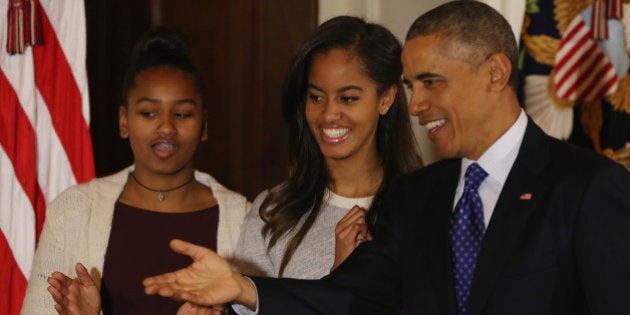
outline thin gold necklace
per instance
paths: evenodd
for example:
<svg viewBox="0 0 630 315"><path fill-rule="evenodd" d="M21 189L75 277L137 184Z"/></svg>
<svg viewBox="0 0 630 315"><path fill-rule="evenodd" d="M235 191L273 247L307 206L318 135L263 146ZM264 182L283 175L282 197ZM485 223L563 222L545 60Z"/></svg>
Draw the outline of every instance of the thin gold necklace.
<svg viewBox="0 0 630 315"><path fill-rule="evenodd" d="M150 191L157 192L158 194L158 200L162 201L166 199L164 193L173 191L181 188L191 183L194 179L194 175L188 180L184 183L175 187L168 189L154 189L147 186L142 183L136 178L135 173L136 172L131 172L131 175L135 182L141 186L141 187L146 189Z"/></svg>

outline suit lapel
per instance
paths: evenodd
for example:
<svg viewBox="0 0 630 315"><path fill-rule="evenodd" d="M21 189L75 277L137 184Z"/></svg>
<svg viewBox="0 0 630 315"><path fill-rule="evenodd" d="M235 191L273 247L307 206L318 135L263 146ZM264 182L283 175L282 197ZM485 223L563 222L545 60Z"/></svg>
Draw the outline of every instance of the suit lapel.
<svg viewBox="0 0 630 315"><path fill-rule="evenodd" d="M520 151L503 188L496 205L483 241L477 262L467 309L469 314L481 314L484 306L492 291L496 282L519 238L521 238L528 220L534 209L533 205L537 196L541 196L546 185L543 172L548 160L548 146L549 140L538 127L529 121Z"/></svg>
<svg viewBox="0 0 630 315"><path fill-rule="evenodd" d="M429 199L426 205L425 217L421 218L424 223L423 240L420 241L427 246L425 251L427 259L432 284L435 290L438 306L441 314L455 314L455 301L452 280L450 241L448 232L450 218L452 214L454 196L459 176L461 161L458 159L447 162L450 163L442 175L440 180L435 183L432 190L427 196Z"/></svg>

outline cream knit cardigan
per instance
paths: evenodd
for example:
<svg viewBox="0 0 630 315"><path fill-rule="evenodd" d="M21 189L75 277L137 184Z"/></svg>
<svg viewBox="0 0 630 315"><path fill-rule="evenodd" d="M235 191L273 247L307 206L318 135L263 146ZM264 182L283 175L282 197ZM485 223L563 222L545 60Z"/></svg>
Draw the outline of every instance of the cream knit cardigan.
<svg viewBox="0 0 630 315"><path fill-rule="evenodd" d="M59 271L71 277L76 276L74 268L77 262L81 262L100 286L104 260L110 234L115 202L121 193L133 166L131 166L111 176L94 179L88 183L74 186L69 188L47 206L46 220L35 255L22 312L28 315L57 314L54 308L54 301L47 290L48 284L46 280L53 271ZM219 206L219 220L217 236L217 251L221 256L231 259L238 240L242 221L250 205L245 197L224 187L208 174L195 171L195 180L211 188Z"/></svg>

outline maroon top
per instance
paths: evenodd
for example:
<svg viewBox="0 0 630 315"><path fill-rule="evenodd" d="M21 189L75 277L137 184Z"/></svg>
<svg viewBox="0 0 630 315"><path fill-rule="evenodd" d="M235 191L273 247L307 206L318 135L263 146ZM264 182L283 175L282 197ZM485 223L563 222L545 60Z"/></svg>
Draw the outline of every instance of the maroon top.
<svg viewBox="0 0 630 315"><path fill-rule="evenodd" d="M116 201L110 237L104 262L101 292L103 314L175 314L181 303L155 295L151 296L145 294L142 282L144 278L182 268L191 264L191 258L173 252L168 245L171 239L178 238L216 250L219 205L203 210L185 213L164 213L145 210L133 207Z"/></svg>

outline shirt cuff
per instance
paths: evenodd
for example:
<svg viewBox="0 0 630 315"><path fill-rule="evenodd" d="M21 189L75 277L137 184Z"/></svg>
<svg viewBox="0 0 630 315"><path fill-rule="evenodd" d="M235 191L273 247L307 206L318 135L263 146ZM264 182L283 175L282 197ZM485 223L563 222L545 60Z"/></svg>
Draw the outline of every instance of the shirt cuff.
<svg viewBox="0 0 630 315"><path fill-rule="evenodd" d="M231 304L232 309L239 315L258 315L259 304L258 297L257 288L254 282L253 282L251 278L245 276L245 278L251 282L256 292L256 298L257 296L256 302L256 306L254 311L250 310L249 308L245 306L240 304L234 303Z"/></svg>

